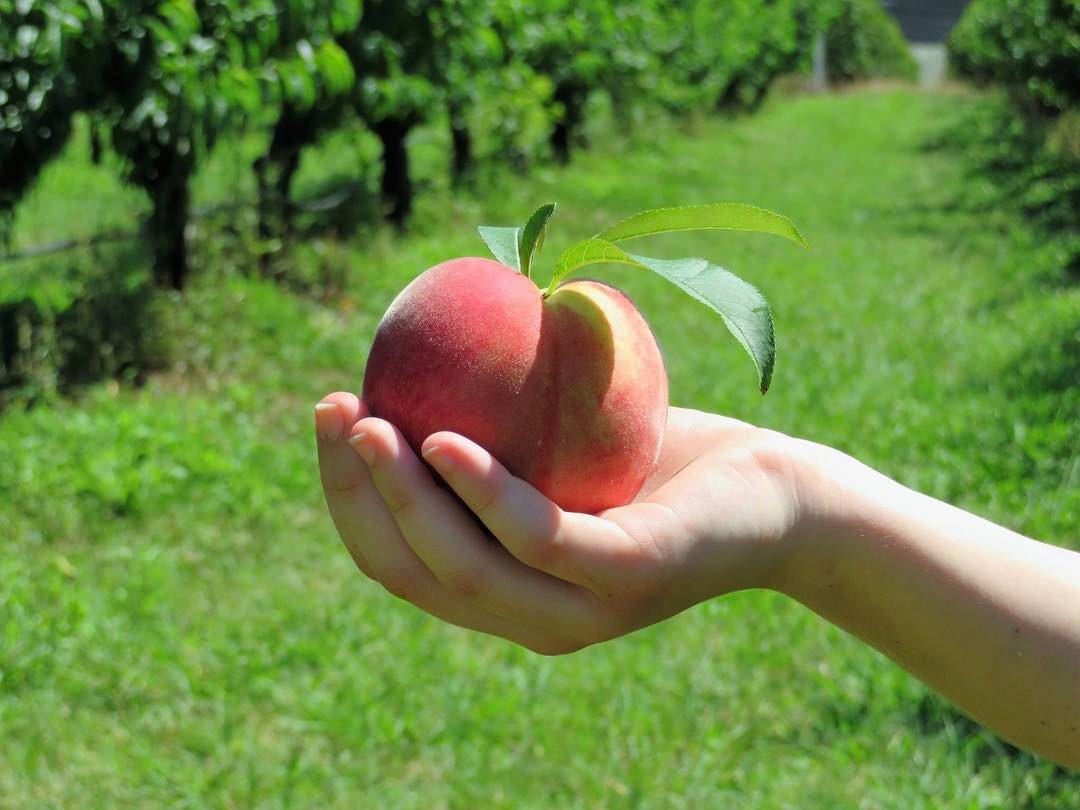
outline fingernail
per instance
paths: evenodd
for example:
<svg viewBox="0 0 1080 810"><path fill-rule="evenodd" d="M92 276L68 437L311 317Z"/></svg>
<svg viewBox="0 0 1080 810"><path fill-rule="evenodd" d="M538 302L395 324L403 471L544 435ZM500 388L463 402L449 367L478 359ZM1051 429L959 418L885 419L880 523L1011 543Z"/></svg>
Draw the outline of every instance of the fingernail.
<svg viewBox="0 0 1080 810"><path fill-rule="evenodd" d="M368 434L360 432L353 435L348 441L364 461L369 466L375 462L376 456L374 448L367 442Z"/></svg>
<svg viewBox="0 0 1080 810"><path fill-rule="evenodd" d="M438 445L433 445L422 452L423 458L441 473L447 473L453 471L455 465L452 460L446 454L441 452L442 447Z"/></svg>
<svg viewBox="0 0 1080 810"><path fill-rule="evenodd" d="M317 433L326 441L332 442L340 439L344 425L339 407L335 403L321 402L315 405L315 417Z"/></svg>

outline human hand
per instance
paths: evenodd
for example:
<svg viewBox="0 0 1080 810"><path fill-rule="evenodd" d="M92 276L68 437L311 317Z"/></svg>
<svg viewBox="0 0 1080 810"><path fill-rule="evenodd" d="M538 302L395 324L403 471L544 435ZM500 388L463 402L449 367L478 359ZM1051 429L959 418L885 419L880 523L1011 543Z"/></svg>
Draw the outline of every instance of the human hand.
<svg viewBox="0 0 1080 810"><path fill-rule="evenodd" d="M563 654L650 625L708 598L746 587L778 589L880 650L1000 734L1069 767L1079 767L1076 731L1080 724L1075 694L1080 675L1080 624L1075 607L1080 597L1080 554L1021 536L903 486L835 450L713 415L671 408L658 467L634 503L593 516L565 512L505 469L479 446L458 435L438 432L424 441L423 456L461 500L439 485L392 425L370 416L355 395L339 393L326 397L316 408L319 457L326 498L341 537L361 570L392 592L444 620L512 640L542 654Z"/></svg>
<svg viewBox="0 0 1080 810"><path fill-rule="evenodd" d="M525 482L510 475L491 455L462 435L440 432L424 441L422 456L460 499L443 489L392 424L372 416L353 394L334 393L315 407L319 460L326 499L338 532L360 570L397 596L450 623L503 637L543 654L566 653L656 623L699 602L740 588L773 587L800 526L799 480L804 466L804 443L728 418L672 407L657 468L634 503L593 515L565 512Z"/></svg>

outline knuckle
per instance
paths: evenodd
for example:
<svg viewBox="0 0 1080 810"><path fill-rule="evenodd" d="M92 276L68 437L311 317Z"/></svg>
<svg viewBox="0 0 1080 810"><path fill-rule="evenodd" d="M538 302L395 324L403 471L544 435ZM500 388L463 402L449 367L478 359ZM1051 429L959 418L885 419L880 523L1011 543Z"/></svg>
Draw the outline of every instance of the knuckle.
<svg viewBox="0 0 1080 810"><path fill-rule="evenodd" d="M792 442L790 438L778 432L767 429L763 429L754 442L750 446L750 451L756 460L765 462L770 466L782 466L786 461L789 455Z"/></svg>
<svg viewBox="0 0 1080 810"><path fill-rule="evenodd" d="M449 591L468 601L476 601L482 598L489 590L486 578L474 571L457 571L443 578L442 582Z"/></svg>
<svg viewBox="0 0 1080 810"><path fill-rule="evenodd" d="M381 584L384 589L394 596L405 601L416 603L420 596L420 579L407 570L389 570L378 572L373 578Z"/></svg>
<svg viewBox="0 0 1080 810"><path fill-rule="evenodd" d="M531 525L517 545L519 558L529 566L545 570L552 570L563 563L567 548L560 535L561 525L559 513L549 514L542 522Z"/></svg>
<svg viewBox="0 0 1080 810"><path fill-rule="evenodd" d="M359 477L355 477L342 481L328 481L324 480L323 486L325 491L329 494L338 495L349 495L361 491L368 484L365 479Z"/></svg>
<svg viewBox="0 0 1080 810"><path fill-rule="evenodd" d="M499 495L498 489L494 487L490 487L485 489L476 495L473 500L473 512L479 516L483 516L491 514L496 505Z"/></svg>
<svg viewBox="0 0 1080 810"><path fill-rule="evenodd" d="M564 549L555 534L539 533L527 538L525 543L521 547L521 552L524 562L532 567L546 570L555 566L561 559Z"/></svg>
<svg viewBox="0 0 1080 810"><path fill-rule="evenodd" d="M357 568L367 578L375 580L376 578L370 565L360 550L354 547L346 547Z"/></svg>
<svg viewBox="0 0 1080 810"><path fill-rule="evenodd" d="M389 513L395 518L408 511L412 503L412 500L407 493L399 490L388 490L385 492L381 493L385 505Z"/></svg>

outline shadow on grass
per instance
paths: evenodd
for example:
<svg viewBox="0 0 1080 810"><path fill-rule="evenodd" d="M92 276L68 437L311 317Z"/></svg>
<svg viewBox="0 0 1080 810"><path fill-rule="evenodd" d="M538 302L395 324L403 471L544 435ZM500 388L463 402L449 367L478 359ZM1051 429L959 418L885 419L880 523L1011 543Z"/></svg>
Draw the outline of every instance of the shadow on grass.
<svg viewBox="0 0 1080 810"><path fill-rule="evenodd" d="M1053 148L1056 127L1059 132L1077 123L1052 122L1038 116L1023 113L1000 97L961 107L922 148L928 153L947 153L962 161L966 182L948 197L920 210L922 214L960 211L977 214L1003 210L1016 213L1032 224L1045 238L1061 244L1060 280L1070 284L1080 283L1080 157L1067 149Z"/></svg>
<svg viewBox="0 0 1080 810"><path fill-rule="evenodd" d="M123 245L98 246L0 268L5 283L0 302L0 409L17 402L29 404L51 394L72 395L89 384L110 379L140 386L151 372L168 367L171 357L164 300L151 286L146 251L136 242Z"/></svg>
<svg viewBox="0 0 1080 810"><path fill-rule="evenodd" d="M308 193L304 199L293 203L293 238L300 240L328 237L343 239L355 235L361 226L374 226L381 222L381 203L377 191L366 180L338 175L326 178Z"/></svg>
<svg viewBox="0 0 1080 810"><path fill-rule="evenodd" d="M1034 808L1052 806L1042 803L1064 794L1071 794L1075 788L1080 788L1080 776L1059 765L1049 762L998 737L933 693L927 693L912 709L912 723L923 735L943 735L953 739L967 750L976 766L982 768L1001 758L1026 766L1028 777L1023 787L1028 796L1013 796L1022 803L1014 806ZM1036 770L1042 778L1036 778Z"/></svg>
<svg viewBox="0 0 1080 810"><path fill-rule="evenodd" d="M195 266L215 273L232 273L252 277L261 277L292 293L317 300L334 300L344 288L350 270L345 244L361 230L379 228L381 212L378 195L369 181L337 173L305 191L302 199L290 201L287 216L280 212L273 224L274 237L260 237L259 207L252 205L227 206L204 214L192 245Z"/></svg>
<svg viewBox="0 0 1080 810"><path fill-rule="evenodd" d="M1048 339L1035 342L1011 363L1004 376L1009 381L1007 385L1012 393L1019 395L1036 391L1057 397L1067 392L1080 390L1080 323L1063 323ZM1080 420L1080 412L1075 417Z"/></svg>

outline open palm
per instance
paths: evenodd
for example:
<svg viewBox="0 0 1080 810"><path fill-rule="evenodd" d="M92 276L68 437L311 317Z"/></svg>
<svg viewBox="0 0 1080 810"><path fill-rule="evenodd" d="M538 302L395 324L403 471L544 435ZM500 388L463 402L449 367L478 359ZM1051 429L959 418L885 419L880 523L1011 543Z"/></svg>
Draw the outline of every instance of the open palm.
<svg viewBox="0 0 1080 810"><path fill-rule="evenodd" d="M451 623L507 638L542 653L564 653L626 633L668 617L703 600L736 589L768 585L783 556L797 501L792 484L790 439L740 422L687 409L671 408L658 465L634 503L595 515L565 512L524 481L513 477L485 450L458 434L436 433L424 442L423 456L461 500L441 488L392 424L368 415L363 403L350 393L328 395L316 408L320 469L328 506L340 534L360 570L396 595Z"/></svg>

